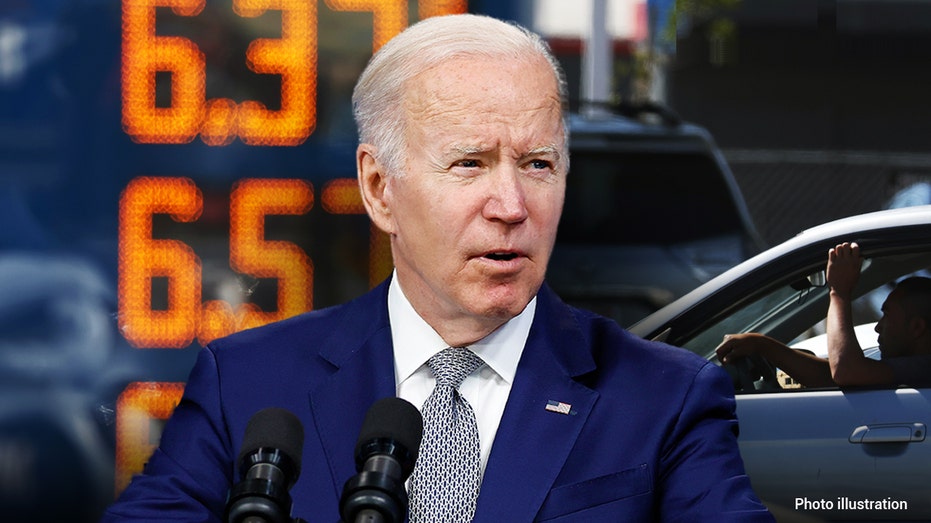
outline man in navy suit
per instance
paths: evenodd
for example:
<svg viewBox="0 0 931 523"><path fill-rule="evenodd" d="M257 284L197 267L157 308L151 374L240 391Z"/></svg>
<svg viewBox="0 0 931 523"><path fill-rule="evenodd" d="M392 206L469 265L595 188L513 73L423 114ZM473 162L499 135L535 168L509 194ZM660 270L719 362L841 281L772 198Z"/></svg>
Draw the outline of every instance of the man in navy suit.
<svg viewBox="0 0 931 523"><path fill-rule="evenodd" d="M568 161L565 116L566 85L558 65L540 38L512 24L470 14L427 19L411 27L380 49L361 75L352 100L361 138L356 157L360 188L371 220L390 235L395 271L386 282L356 300L218 340L202 351L189 379L183 399L166 426L159 446L147 465L108 512L104 520L221 521L228 491L241 477L236 459L249 418L264 407L282 407L298 415L305 429L302 473L291 491L294 515L310 522L337 522L341 489L355 471L353 448L367 409L378 399L398 395L420 408L435 384L427 359L448 347L467 347L484 362L458 390L475 410L480 446L480 493L462 520L479 522L584 521L773 521L754 494L738 452L735 407L730 379L718 367L684 350L635 338L609 320L565 305L543 282L563 203Z"/></svg>

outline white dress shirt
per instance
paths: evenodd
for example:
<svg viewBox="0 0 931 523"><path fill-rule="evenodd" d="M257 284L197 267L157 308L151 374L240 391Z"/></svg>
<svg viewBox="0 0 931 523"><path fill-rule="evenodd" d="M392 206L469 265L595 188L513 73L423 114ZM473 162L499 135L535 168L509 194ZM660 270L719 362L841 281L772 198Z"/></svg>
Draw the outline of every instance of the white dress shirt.
<svg viewBox="0 0 931 523"><path fill-rule="evenodd" d="M502 416L534 315L536 299L534 297L521 313L481 340L467 347L486 362L478 370L464 380L459 390L475 411L479 431L482 474L485 469L495 435ZM388 311L393 343L397 395L421 409L425 401L434 388L435 379L431 370L426 363L429 358L448 347L436 331L419 316L403 293L395 273L388 290Z"/></svg>

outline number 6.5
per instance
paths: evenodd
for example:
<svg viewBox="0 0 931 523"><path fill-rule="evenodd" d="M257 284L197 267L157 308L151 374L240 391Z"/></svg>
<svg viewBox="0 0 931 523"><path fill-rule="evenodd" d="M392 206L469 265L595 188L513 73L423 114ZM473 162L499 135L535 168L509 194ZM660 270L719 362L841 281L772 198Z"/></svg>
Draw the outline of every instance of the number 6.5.
<svg viewBox="0 0 931 523"><path fill-rule="evenodd" d="M123 336L137 348L185 348L197 337L201 344L239 330L283 319L312 309L313 269L312 261L303 250L289 242L264 240L264 217L268 215L298 215L307 213L313 204L313 190L309 183L296 179L245 179L237 183L231 195L230 218L230 265L234 270L260 278L278 279L277 311L264 313L251 303L243 303L235 312L230 304L215 299L202 304L201 262L190 246L178 240L152 238L152 216L166 213L179 222L194 222L202 213L203 197L191 179L142 177L129 182L120 200L118 277L119 325ZM168 284L168 300L166 310L152 310L152 283L154 278L165 278Z"/></svg>

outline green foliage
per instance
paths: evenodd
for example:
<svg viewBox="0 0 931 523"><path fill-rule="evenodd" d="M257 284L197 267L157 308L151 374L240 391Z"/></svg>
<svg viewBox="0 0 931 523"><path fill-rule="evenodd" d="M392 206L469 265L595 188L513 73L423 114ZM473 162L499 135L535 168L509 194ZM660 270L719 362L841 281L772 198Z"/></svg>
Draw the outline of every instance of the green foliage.
<svg viewBox="0 0 931 523"><path fill-rule="evenodd" d="M734 9L739 6L742 0L676 0L674 8L670 12L670 18L663 34L658 36L661 41L674 42L676 37L676 29L680 20L690 20L694 22L702 20L711 20L711 26L722 20L728 20L726 14L730 10ZM734 27L732 21L730 27Z"/></svg>

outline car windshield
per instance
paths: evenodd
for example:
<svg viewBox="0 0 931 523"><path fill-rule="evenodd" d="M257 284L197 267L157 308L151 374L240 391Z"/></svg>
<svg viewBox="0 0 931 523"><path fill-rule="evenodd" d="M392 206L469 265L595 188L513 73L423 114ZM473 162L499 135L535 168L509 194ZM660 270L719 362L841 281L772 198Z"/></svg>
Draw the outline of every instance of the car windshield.
<svg viewBox="0 0 931 523"><path fill-rule="evenodd" d="M667 151L656 153L630 153L573 151L571 171L567 179L566 199L557 241L563 244L641 244L656 243L673 244L729 234L739 234L743 229L731 192L711 156L696 154L673 154Z"/></svg>

